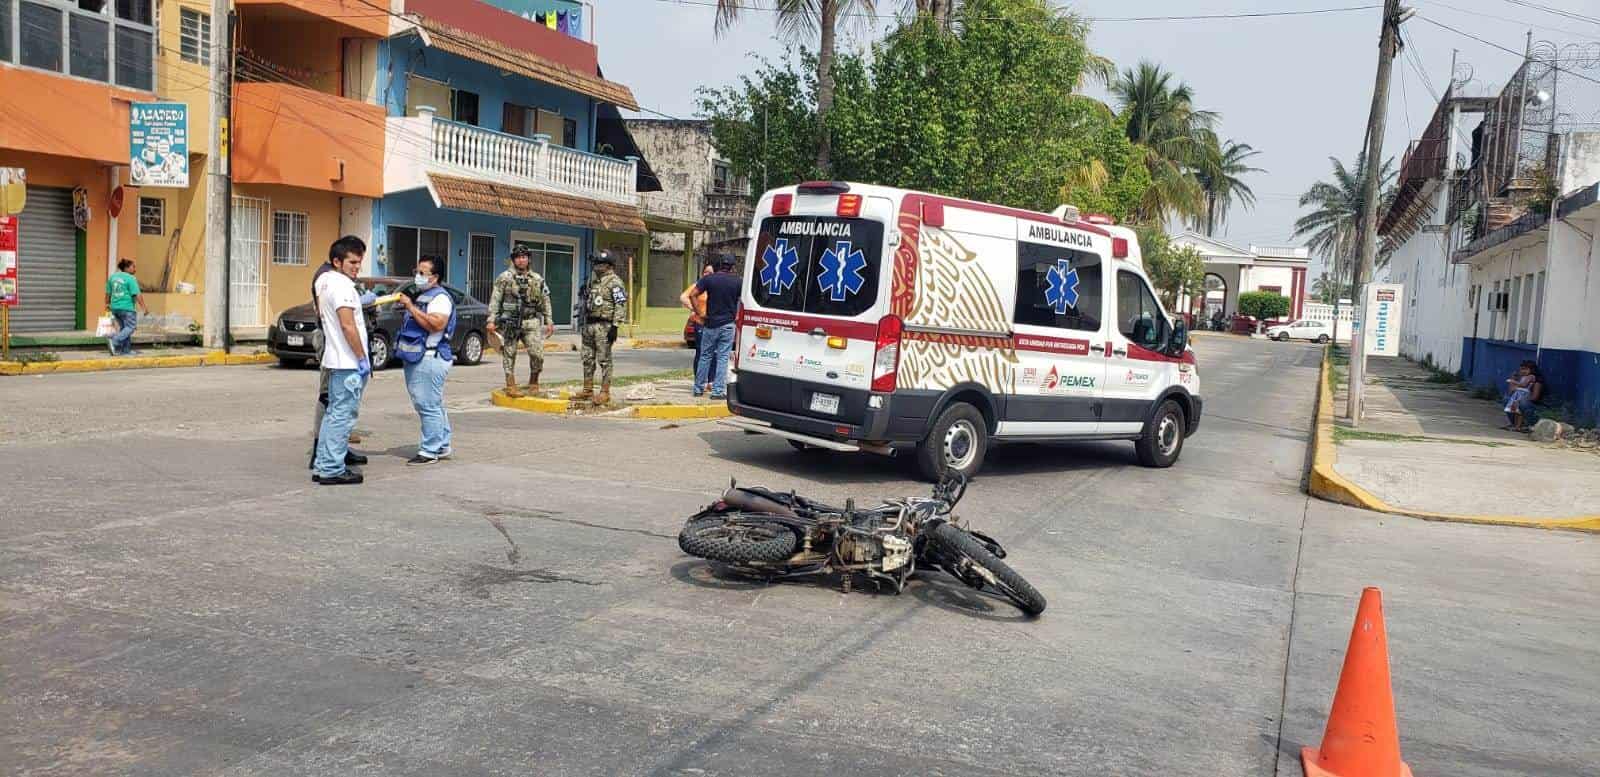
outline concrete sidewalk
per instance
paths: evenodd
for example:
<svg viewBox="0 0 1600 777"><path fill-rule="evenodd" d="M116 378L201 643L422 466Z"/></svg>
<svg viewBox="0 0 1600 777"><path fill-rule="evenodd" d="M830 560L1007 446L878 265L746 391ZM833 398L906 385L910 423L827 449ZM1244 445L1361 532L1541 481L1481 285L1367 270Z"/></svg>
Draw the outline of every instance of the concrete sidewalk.
<svg viewBox="0 0 1600 777"><path fill-rule="evenodd" d="M1336 385L1334 438L1337 444L1336 471L1399 510L1470 515L1526 516L1536 518L1566 518L1595 513L1600 501L1600 457L1596 451L1535 443L1525 434L1501 430L1506 421L1498 402L1473 397L1460 384L1429 382L1432 375L1425 367L1401 358L1370 358L1365 403L1365 417L1359 429L1352 429L1345 414L1347 390L1342 384Z"/></svg>

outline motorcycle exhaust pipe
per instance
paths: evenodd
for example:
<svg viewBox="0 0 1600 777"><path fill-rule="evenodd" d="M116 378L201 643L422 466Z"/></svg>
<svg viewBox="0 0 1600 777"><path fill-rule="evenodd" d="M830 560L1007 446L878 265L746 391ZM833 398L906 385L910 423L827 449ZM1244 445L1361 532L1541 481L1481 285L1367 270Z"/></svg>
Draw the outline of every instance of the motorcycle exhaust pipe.
<svg viewBox="0 0 1600 777"><path fill-rule="evenodd" d="M735 488L731 488L725 493L722 500L727 505L745 512L765 513L794 518L798 518L797 514L787 506L777 501Z"/></svg>

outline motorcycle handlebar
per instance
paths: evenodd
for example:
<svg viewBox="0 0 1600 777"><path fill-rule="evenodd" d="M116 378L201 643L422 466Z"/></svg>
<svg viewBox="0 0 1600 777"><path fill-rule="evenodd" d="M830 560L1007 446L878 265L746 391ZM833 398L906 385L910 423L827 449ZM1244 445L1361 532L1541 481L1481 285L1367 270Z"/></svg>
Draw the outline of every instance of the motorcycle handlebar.
<svg viewBox="0 0 1600 777"><path fill-rule="evenodd" d="M967 479L961 472L951 472L936 485L933 491L933 498L944 504L941 513L949 513L964 496L968 483Z"/></svg>

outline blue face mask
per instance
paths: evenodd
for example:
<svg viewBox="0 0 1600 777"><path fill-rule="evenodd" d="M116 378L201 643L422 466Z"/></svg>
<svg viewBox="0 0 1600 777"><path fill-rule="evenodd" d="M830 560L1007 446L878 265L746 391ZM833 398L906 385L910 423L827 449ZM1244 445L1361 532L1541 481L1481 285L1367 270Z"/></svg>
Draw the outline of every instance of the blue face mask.
<svg viewBox="0 0 1600 777"><path fill-rule="evenodd" d="M429 277L420 273L414 275L413 282L420 289L427 289L431 284Z"/></svg>

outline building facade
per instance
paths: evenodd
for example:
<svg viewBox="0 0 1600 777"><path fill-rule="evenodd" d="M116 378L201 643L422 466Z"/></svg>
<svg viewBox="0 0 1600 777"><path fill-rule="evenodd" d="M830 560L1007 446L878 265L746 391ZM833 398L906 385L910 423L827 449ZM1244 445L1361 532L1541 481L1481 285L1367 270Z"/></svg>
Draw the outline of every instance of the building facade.
<svg viewBox="0 0 1600 777"><path fill-rule="evenodd" d="M1402 318L1401 354L1457 374L1474 386L1498 391L1523 360L1536 361L1547 380L1546 404L1563 409L1569 420L1593 424L1600 416L1600 275L1592 271L1599 257L1593 237L1600 218L1600 135L1573 117L1600 105L1600 93L1562 72L1600 71L1600 66L1581 58L1566 62L1562 49L1538 45L1497 94L1484 97L1459 96L1460 84L1451 83L1422 136L1412 143L1400 169L1396 198L1379 227L1389 262L1389 281L1405 285L1407 312Z"/></svg>
<svg viewBox="0 0 1600 777"><path fill-rule="evenodd" d="M1198 321L1210 321L1218 314L1228 320L1238 313L1238 297L1243 292L1268 291L1290 298L1290 318L1300 318L1304 312L1308 294L1307 283L1309 251L1303 247L1261 246L1251 245L1246 249L1192 232L1186 232L1171 241L1173 245L1192 247L1200 253L1205 267L1205 293L1200 295L1186 295L1178 301L1179 309L1189 313Z"/></svg>
<svg viewBox="0 0 1600 777"><path fill-rule="evenodd" d="M651 249L656 255L682 257L676 261L652 261L647 287L644 313L656 328L667 328L672 321L682 322L679 294L698 276L701 266L719 254L732 254L743 262L747 253L753 208L749 182L733 174L732 165L717 153L707 120L629 119L627 129L649 161L660 190L641 195L646 217L691 226L685 231L656 230L652 236Z"/></svg>

